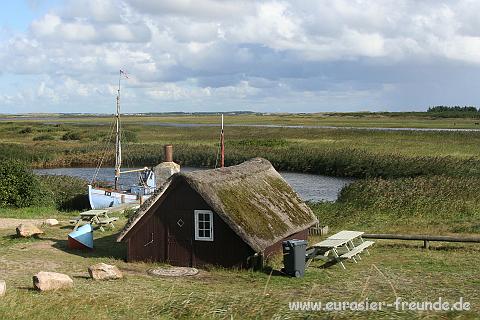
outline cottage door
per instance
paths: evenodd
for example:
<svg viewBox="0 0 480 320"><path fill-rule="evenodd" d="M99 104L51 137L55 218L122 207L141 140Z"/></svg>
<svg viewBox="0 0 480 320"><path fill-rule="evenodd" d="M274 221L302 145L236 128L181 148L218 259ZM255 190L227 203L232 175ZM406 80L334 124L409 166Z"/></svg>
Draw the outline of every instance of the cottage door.
<svg viewBox="0 0 480 320"><path fill-rule="evenodd" d="M192 266L192 262L193 248L192 244L194 236L193 221L193 212L189 210L184 210L180 211L176 211L173 213L168 215L168 233L167 262L173 265L180 266Z"/></svg>

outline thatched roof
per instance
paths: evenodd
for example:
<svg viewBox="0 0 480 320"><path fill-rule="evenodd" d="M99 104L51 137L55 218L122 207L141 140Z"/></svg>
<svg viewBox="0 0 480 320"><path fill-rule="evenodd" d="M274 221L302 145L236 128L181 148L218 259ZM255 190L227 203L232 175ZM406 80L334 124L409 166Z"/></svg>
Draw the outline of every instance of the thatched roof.
<svg viewBox="0 0 480 320"><path fill-rule="evenodd" d="M269 246L288 236L308 228L318 221L311 210L273 167L267 159L255 158L239 165L218 169L175 174L162 189L158 191L141 206L135 215L131 218L118 238L120 242L138 221L145 215L156 201L162 201L162 197L167 189L176 181L183 180L203 198L207 203L233 230L242 239L256 252L260 252Z"/></svg>

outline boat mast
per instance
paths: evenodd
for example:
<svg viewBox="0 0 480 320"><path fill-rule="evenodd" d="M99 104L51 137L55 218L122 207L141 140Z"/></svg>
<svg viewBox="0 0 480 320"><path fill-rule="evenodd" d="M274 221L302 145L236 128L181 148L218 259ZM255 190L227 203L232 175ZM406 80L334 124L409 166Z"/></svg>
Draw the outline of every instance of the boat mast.
<svg viewBox="0 0 480 320"><path fill-rule="evenodd" d="M225 151L224 146L224 117L222 113L221 120L221 152L220 167L223 168L224 166L224 155Z"/></svg>
<svg viewBox="0 0 480 320"><path fill-rule="evenodd" d="M118 87L116 101L116 108L115 123L116 127L115 150L115 155L116 153L115 162L115 180L114 182L115 190L118 190L119 186L118 185L120 175L120 171L122 159L121 152L121 140L120 136L121 132L120 123L120 86L121 78L123 71L120 69L119 74Z"/></svg>

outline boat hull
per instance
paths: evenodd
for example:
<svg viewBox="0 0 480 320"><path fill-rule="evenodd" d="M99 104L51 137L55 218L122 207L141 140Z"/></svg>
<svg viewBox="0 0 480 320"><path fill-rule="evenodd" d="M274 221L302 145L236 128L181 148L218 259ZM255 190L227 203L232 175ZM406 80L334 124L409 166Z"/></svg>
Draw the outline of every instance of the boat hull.
<svg viewBox="0 0 480 320"><path fill-rule="evenodd" d="M93 249L93 229L90 224L86 224L68 235L68 244L69 248L74 249L82 249L80 250L89 249Z"/></svg>
<svg viewBox="0 0 480 320"><path fill-rule="evenodd" d="M149 197L149 195L140 196L136 194L106 190L104 189L95 188L90 185L88 187L88 192L91 209L105 209L110 207L114 207L122 204L135 203L140 203L141 198L143 200Z"/></svg>

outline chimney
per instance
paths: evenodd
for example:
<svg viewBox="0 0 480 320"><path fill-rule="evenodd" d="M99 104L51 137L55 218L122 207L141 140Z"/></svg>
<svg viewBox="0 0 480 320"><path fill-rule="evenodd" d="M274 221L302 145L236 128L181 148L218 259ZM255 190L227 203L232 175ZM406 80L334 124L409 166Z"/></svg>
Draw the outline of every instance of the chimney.
<svg viewBox="0 0 480 320"><path fill-rule="evenodd" d="M173 162L173 145L169 144L164 146L164 162Z"/></svg>
<svg viewBox="0 0 480 320"><path fill-rule="evenodd" d="M164 162L161 163L154 167L155 179L156 184L156 188L160 188L169 178L172 175L180 171L180 166L173 162L173 146L170 144L164 146Z"/></svg>

